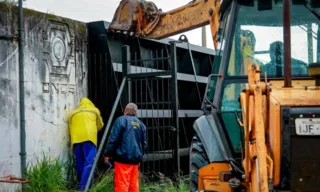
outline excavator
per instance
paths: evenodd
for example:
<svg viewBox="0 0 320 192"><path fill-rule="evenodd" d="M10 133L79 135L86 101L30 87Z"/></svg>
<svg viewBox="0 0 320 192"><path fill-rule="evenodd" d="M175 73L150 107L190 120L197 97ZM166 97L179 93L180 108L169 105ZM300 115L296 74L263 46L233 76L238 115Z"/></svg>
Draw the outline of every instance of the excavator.
<svg viewBox="0 0 320 192"><path fill-rule="evenodd" d="M204 114L193 122L194 134L190 148L190 191L242 192L301 191L313 192L320 191L320 42L316 39L320 38L320 0L194 0L183 6L164 12L151 1L135 0L122 0L108 29L108 33L118 34L153 39L162 39L204 26L210 25L213 42L216 55L213 63L212 72L209 77L202 107Z"/></svg>

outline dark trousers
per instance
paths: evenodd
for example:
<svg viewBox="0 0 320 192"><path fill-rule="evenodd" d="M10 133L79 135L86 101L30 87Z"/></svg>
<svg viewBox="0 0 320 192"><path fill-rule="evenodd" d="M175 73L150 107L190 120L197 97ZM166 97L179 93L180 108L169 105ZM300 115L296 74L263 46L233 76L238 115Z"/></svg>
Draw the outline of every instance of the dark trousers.
<svg viewBox="0 0 320 192"><path fill-rule="evenodd" d="M76 157L76 170L78 178L80 182L79 190L85 190L85 187L91 171L97 151L96 147L92 142L88 141L86 141L86 142L74 144L74 153Z"/></svg>

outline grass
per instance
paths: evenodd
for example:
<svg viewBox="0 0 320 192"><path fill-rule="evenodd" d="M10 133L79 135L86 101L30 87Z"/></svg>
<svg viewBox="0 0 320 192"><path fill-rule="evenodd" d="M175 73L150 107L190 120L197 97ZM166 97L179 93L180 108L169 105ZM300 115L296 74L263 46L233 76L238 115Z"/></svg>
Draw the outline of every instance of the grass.
<svg viewBox="0 0 320 192"><path fill-rule="evenodd" d="M62 165L59 161L58 159L52 160L44 156L41 160L41 162L38 158L35 165L32 164L27 166L26 176L30 181L30 182L27 186L27 191L33 192L52 191L56 191L63 190L66 182L64 179L62 169L63 171L63 167Z"/></svg>
<svg viewBox="0 0 320 192"><path fill-rule="evenodd" d="M174 185L172 181L168 179L163 179L158 182L150 183L144 183L140 181L140 192L189 192L188 184L187 183L185 179L181 181L181 182L176 188ZM90 192L103 192L107 191L109 192L113 191L113 173L110 171L105 174L95 183L93 185Z"/></svg>
<svg viewBox="0 0 320 192"><path fill-rule="evenodd" d="M63 163L58 159L49 159L44 154L40 161L38 158L36 162L37 163L28 165L26 171L26 175L29 181L29 182L26 186L27 192L75 192L77 184L74 160L73 156L68 159L70 159L67 163ZM180 184L178 186L174 186L173 182L171 180L164 178L157 182L151 183L152 182L145 183L140 179L140 192L188 192L189 188L186 179L182 179ZM89 192L113 192L113 171L108 171L103 173L99 173Z"/></svg>

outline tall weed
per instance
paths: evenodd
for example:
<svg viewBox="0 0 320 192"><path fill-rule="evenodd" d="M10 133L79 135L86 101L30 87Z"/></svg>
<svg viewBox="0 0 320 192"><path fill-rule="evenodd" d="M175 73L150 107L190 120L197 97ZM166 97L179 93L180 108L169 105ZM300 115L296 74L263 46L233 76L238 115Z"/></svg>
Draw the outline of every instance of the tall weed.
<svg viewBox="0 0 320 192"><path fill-rule="evenodd" d="M157 182L147 183L145 183L140 180L140 192L190 192L189 187L187 181L187 179L182 179L180 183L176 186L174 184L170 179L164 178ZM112 192L114 188L113 187L113 174L112 170L107 172L103 174L100 174L99 179L92 186L90 192Z"/></svg>
<svg viewBox="0 0 320 192"><path fill-rule="evenodd" d="M29 164L26 169L26 177L28 178L29 182L26 186L26 188L27 192L53 192L66 189L66 181L63 176L63 164L57 159L52 160L47 157L44 154L40 161L37 157L37 159L36 164Z"/></svg>
<svg viewBox="0 0 320 192"><path fill-rule="evenodd" d="M75 161L74 156L69 156L69 160L63 164L59 159L50 159L44 155L41 159L37 159L36 164L32 164L27 166L26 173L29 182L26 186L26 192L69 192L76 191L77 185L78 185L75 168ZM181 182L175 186L171 180L164 177L156 182L152 182L144 180L144 176L140 172L140 192L189 192L188 179L181 179ZM108 170L107 172L97 173L97 177L95 177L94 182L91 187L90 192L113 192L113 171Z"/></svg>
<svg viewBox="0 0 320 192"><path fill-rule="evenodd" d="M78 184L76 171L75 166L76 168L75 157L74 155L70 153L68 159L69 160L64 163L64 172L66 176L66 188L69 189L77 189Z"/></svg>

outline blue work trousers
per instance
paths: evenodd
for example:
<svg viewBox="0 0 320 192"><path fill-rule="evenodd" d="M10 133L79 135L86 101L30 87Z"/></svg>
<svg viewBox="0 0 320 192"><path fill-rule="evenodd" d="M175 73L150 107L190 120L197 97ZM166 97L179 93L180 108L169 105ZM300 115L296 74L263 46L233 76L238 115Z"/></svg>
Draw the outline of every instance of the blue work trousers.
<svg viewBox="0 0 320 192"><path fill-rule="evenodd" d="M74 153L76 157L76 168L77 176L80 182L79 190L81 191L84 190L92 168L97 151L96 147L92 142L88 141L85 142L74 144Z"/></svg>

